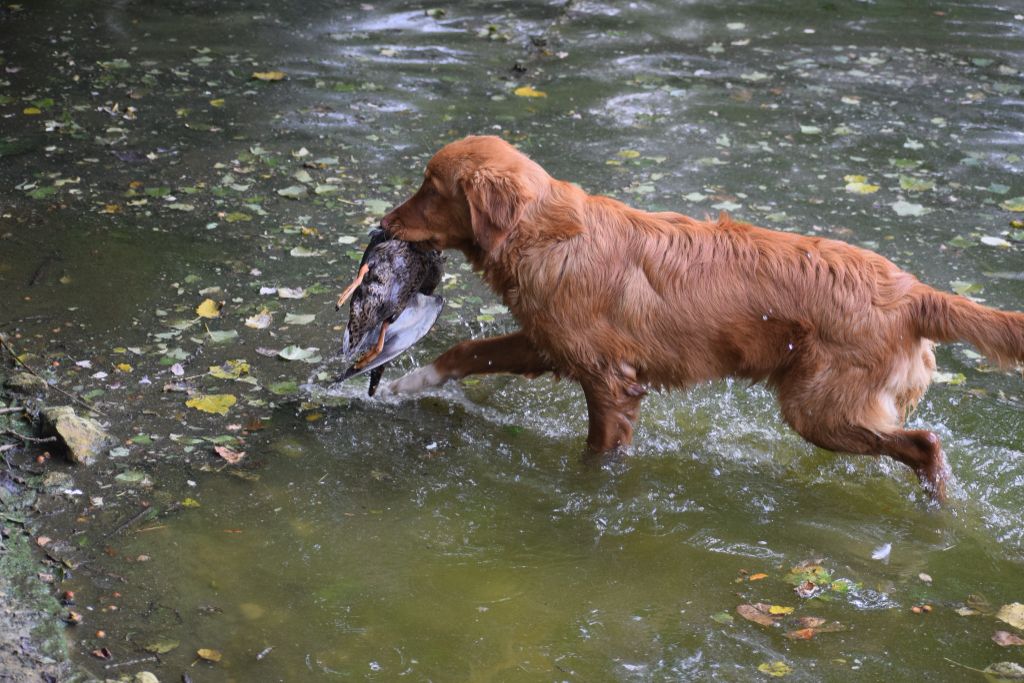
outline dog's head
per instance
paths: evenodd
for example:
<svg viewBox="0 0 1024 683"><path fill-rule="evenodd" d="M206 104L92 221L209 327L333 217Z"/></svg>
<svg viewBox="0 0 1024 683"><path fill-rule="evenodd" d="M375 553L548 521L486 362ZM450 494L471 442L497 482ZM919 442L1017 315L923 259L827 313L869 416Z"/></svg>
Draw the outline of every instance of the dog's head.
<svg viewBox="0 0 1024 683"><path fill-rule="evenodd" d="M412 242L427 242L437 249L457 248L468 254L493 254L516 228L530 204L542 189L547 176L543 169L505 141L493 136L471 136L447 145L437 152L427 165L422 185L413 196L382 219L381 226L392 236Z"/></svg>

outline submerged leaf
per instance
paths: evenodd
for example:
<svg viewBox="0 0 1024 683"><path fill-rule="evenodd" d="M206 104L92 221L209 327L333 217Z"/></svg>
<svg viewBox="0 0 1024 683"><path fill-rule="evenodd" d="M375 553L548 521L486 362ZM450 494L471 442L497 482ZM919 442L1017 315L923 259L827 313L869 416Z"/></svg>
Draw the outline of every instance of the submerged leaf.
<svg viewBox="0 0 1024 683"><path fill-rule="evenodd" d="M778 617L772 615L770 611L772 606L764 603L739 605L736 609L737 613L744 618L764 626L776 626Z"/></svg>
<svg viewBox="0 0 1024 683"><path fill-rule="evenodd" d="M767 663L762 663L757 667L760 672L772 677L783 677L792 672L792 668L783 662L778 661Z"/></svg>
<svg viewBox="0 0 1024 683"><path fill-rule="evenodd" d="M215 663L221 661L222 655L219 651L207 648L203 648L196 651L198 656L198 657L204 660Z"/></svg>

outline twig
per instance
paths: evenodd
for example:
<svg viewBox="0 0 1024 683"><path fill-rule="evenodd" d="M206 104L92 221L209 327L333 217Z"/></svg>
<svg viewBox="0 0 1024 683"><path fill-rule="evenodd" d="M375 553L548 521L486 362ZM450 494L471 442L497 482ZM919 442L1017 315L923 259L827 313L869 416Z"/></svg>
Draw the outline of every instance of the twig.
<svg viewBox="0 0 1024 683"><path fill-rule="evenodd" d="M25 408L21 406L14 406L10 407L0 408L0 415L21 412L25 410Z"/></svg>
<svg viewBox="0 0 1024 683"><path fill-rule="evenodd" d="M140 522L148 518L155 517L158 511L155 507L147 506L123 522L103 537L104 540L111 537Z"/></svg>
<svg viewBox="0 0 1024 683"><path fill-rule="evenodd" d="M2 433L5 435L11 436L28 443L33 443L37 444L42 443L50 443L58 441L58 437L53 436L42 438L29 437L9 429L5 429Z"/></svg>
<svg viewBox="0 0 1024 683"><path fill-rule="evenodd" d="M120 667L129 666L141 663L154 662L159 661L159 658L154 655L143 657L136 659L118 663L108 664L103 667L107 670Z"/></svg>
<svg viewBox="0 0 1024 683"><path fill-rule="evenodd" d="M18 364L31 374L43 381L47 389L53 389L69 398L94 413L103 417L108 417L103 412L94 407L85 400L54 385L50 385L49 382L24 361L20 359L14 350L4 338L0 335L0 346L8 352L17 364Z"/></svg>
<svg viewBox="0 0 1024 683"><path fill-rule="evenodd" d="M951 659L947 657L942 657L947 661L955 665L963 668L969 670L980 673L986 674L987 672L961 663Z"/></svg>

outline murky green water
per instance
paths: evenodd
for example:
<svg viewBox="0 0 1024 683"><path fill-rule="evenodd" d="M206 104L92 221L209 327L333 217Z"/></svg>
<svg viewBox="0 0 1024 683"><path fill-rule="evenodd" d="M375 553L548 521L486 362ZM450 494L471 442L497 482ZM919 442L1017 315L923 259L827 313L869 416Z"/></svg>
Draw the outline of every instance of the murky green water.
<svg viewBox="0 0 1024 683"><path fill-rule="evenodd" d="M403 402L364 400L360 383L329 406L299 405L293 391L314 366L263 355L292 344L328 352L339 343L333 298L351 275L367 229L416 186L425 161L441 144L467 133L501 133L556 175L645 208L731 214L758 224L847 240L876 249L939 288L961 290L998 307L1024 309L1022 232L1011 224L1022 195L1024 8L1011 3L796 2L472 3L436 7L389 2L92 2L63 0L0 8L0 328L62 384L100 403L122 444L107 461L76 477L51 511L55 553L78 564L68 582L87 621L68 635L84 666L102 676L151 669L163 680L427 680L748 680L768 677L757 667L782 662L790 680L966 680L993 661L1024 661L1022 650L993 644L998 606L1024 600L1024 439L1022 379L994 371L962 345L940 349L941 376L912 420L942 435L956 480L948 509L930 509L909 474L888 462L837 456L811 448L783 426L767 391L726 382L647 399L632 456L600 467L582 461L585 403L573 384L490 377ZM455 340L512 330L515 324L453 254L442 322L394 374L426 361ZM810 559L829 571L832 589L810 600L795 595L790 568ZM238 398L225 417L187 409L184 389ZM795 609L770 628L739 618L736 606L760 602ZM785 637L811 615L843 627L802 641ZM207 369L232 358L251 363L243 382L210 377ZM204 298L226 303L220 317L184 326ZM247 452L240 466L228 467L211 452L215 442ZM144 501L167 514L126 527ZM266 330L247 327L244 320L266 308L273 321ZM164 640L179 644L154 662L144 648ZM199 647L222 652L220 663L195 662ZM271 288L306 288L304 299L286 299ZM263 83L251 74L281 70L287 79ZM285 320L288 314L316 314L311 325ZM108 662L88 654L104 644L114 655ZM297 201L277 191L305 187ZM984 614L959 616L968 601ZM525 85L545 97L515 95ZM238 332L219 342L206 332ZM886 561L871 557L891 543Z"/></svg>

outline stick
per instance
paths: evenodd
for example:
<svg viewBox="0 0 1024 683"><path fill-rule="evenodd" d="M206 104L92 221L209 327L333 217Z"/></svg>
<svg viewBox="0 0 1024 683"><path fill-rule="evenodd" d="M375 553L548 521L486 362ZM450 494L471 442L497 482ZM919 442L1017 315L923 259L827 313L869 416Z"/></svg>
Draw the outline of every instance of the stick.
<svg viewBox="0 0 1024 683"><path fill-rule="evenodd" d="M58 441L58 437L53 436L42 438L28 437L11 430L4 430L2 433L16 438L28 443L33 443L37 444L44 443L50 443Z"/></svg>
<svg viewBox="0 0 1024 683"><path fill-rule="evenodd" d="M21 406L14 406L12 407L0 408L0 415L13 413L20 412L25 410L25 408Z"/></svg>
<svg viewBox="0 0 1024 683"><path fill-rule="evenodd" d="M106 534L103 538L105 540L144 520L149 516L156 516L158 510L152 506L147 506L123 522L111 531Z"/></svg>
<svg viewBox="0 0 1024 683"><path fill-rule="evenodd" d="M8 342L0 335L0 347L6 350L11 355L15 362L27 370L32 375L44 381L47 389L53 389L64 395L94 413L103 417L109 417L102 412L94 407L83 399L64 390L56 386L51 386L42 376L26 363L20 359Z"/></svg>

